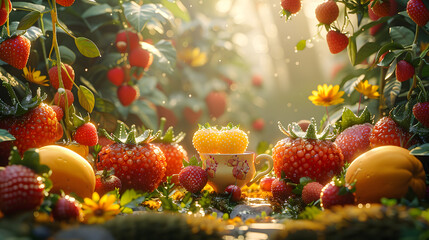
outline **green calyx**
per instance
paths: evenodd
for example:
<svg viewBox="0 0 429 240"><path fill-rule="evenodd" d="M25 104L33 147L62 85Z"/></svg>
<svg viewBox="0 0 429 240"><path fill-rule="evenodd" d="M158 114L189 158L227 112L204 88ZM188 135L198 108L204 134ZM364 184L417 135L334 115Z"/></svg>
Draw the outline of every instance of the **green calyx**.
<svg viewBox="0 0 429 240"><path fill-rule="evenodd" d="M181 142L184 138L186 134L182 132L175 136L174 133L173 127L171 126L169 127L165 133L166 134L163 134L163 130L166 122L166 118L162 117L161 120L159 129L159 135L154 141L154 142L165 143L177 143Z"/></svg>
<svg viewBox="0 0 429 240"><path fill-rule="evenodd" d="M197 166L202 167L202 162L197 159L197 157L193 156L188 160L187 162L184 158L182 162L184 167L191 166Z"/></svg>
<svg viewBox="0 0 429 240"><path fill-rule="evenodd" d="M344 108L341 117L335 124L336 128L338 131L338 133L340 133L349 127L353 126L354 125L368 123L373 124L374 116L372 115L371 114L367 108L366 106L359 116L355 115L353 111L347 108Z"/></svg>
<svg viewBox="0 0 429 240"><path fill-rule="evenodd" d="M297 138L309 139L320 140L330 140L334 139L335 135L332 130L333 130L331 125L329 125L323 129L323 130L319 135L318 133L318 129L316 121L313 117L311 120L306 131L303 131L301 127L295 122L289 124L287 130L279 121L278 124L279 128L281 132L282 132L289 137L294 139Z"/></svg>
<svg viewBox="0 0 429 240"><path fill-rule="evenodd" d="M115 142L120 143L133 145L137 145L151 142L158 138L160 134L160 130L154 135L152 135L153 130L146 130L141 134L139 135L135 126L136 125L133 125L127 130L128 127L123 122L119 122L119 125L114 134L110 134L104 129L101 130L104 135L109 139Z"/></svg>
<svg viewBox="0 0 429 240"><path fill-rule="evenodd" d="M9 80L2 78L2 85L7 91L10 98L10 105L0 99L0 117L13 116L19 116L23 115L32 109L40 105L41 102L46 98L46 94L41 94L40 87L37 91L37 93L33 98L32 92L28 85L24 85L24 89L25 93L23 98L20 100L18 97Z"/></svg>
<svg viewBox="0 0 429 240"><path fill-rule="evenodd" d="M339 192L337 193L340 195L345 195L354 193L356 191L355 184L356 183L348 184L345 181L345 177L343 176L340 177L333 177L332 181L334 182L335 186L340 188Z"/></svg>
<svg viewBox="0 0 429 240"><path fill-rule="evenodd" d="M48 166L43 164L40 164L40 160L39 153L38 149L33 148L28 150L24 153L22 157L21 156L16 146L15 148L15 145L12 149L9 159L9 165L22 165L31 169L37 174L41 176L44 179L45 189L47 191L52 187L52 183L49 179L49 175L50 176L52 172Z"/></svg>

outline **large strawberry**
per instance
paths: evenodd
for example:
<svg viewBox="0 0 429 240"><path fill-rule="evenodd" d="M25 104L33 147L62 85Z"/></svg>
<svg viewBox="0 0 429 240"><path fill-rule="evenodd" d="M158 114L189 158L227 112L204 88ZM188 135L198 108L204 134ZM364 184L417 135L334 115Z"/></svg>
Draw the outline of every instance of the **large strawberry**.
<svg viewBox="0 0 429 240"><path fill-rule="evenodd" d="M26 37L22 35L13 36L1 42L0 47L0 60L5 62L18 69L23 69L26 65L30 54L31 42Z"/></svg>
<svg viewBox="0 0 429 240"><path fill-rule="evenodd" d="M370 149L370 143L369 139L373 126L373 125L369 123L359 124L349 127L339 134L335 140L335 144L340 148L344 156L344 162L351 162L355 158L366 151Z"/></svg>
<svg viewBox="0 0 429 240"><path fill-rule="evenodd" d="M7 20L12 9L11 1L9 0L0 0L0 26L6 23Z"/></svg>
<svg viewBox="0 0 429 240"><path fill-rule="evenodd" d="M114 169L116 176L121 180L122 186L122 191L132 188L148 192L154 191L159 185L165 175L166 167L166 159L164 153L158 147L151 143L156 137L152 136L151 130L146 130L142 135L138 136L136 128L133 124L128 132L124 123L119 124L118 136L108 134L104 129L102 130L106 137L116 142L115 143L104 146L98 154L97 169Z"/></svg>
<svg viewBox="0 0 429 240"><path fill-rule="evenodd" d="M409 0L407 4L406 10L410 18L419 26L425 26L429 20L429 11L426 7L422 0Z"/></svg>
<svg viewBox="0 0 429 240"><path fill-rule="evenodd" d="M375 148L375 147L387 145L393 145L402 147L407 148L413 145L414 141L412 140L412 136L409 132L404 129L390 117L384 117L377 121L377 122L374 126L370 136L370 144L371 148Z"/></svg>
<svg viewBox="0 0 429 240"><path fill-rule="evenodd" d="M17 147L21 154L30 148L36 148L55 143L57 139L57 127L59 124L54 111L51 107L44 103L41 103L45 96L38 96L33 97L30 89L26 88L26 95L21 102L19 100L11 85L7 81L3 82L3 86L7 88L12 100L13 105L7 108L3 108L0 112L0 128L8 130L16 139L13 143Z"/></svg>
<svg viewBox="0 0 429 240"><path fill-rule="evenodd" d="M348 46L349 42L349 38L344 34L338 31L332 30L330 30L327 34L326 38L329 49L332 54L336 54L339 53L344 50Z"/></svg>
<svg viewBox="0 0 429 240"><path fill-rule="evenodd" d="M67 7L71 6L73 4L75 0L56 0L56 3L62 6Z"/></svg>
<svg viewBox="0 0 429 240"><path fill-rule="evenodd" d="M70 90L72 89L75 77L75 74L73 68L68 64L64 64L63 62L63 66L61 69L61 77L63 85L64 88ZM57 90L60 86L58 72L58 68L57 66L53 66L48 72L50 80L51 85Z"/></svg>
<svg viewBox="0 0 429 240"><path fill-rule="evenodd" d="M223 115L226 109L227 105L227 96L225 92L223 92L213 91L208 94L205 99L208 109L210 116L211 117L218 118Z"/></svg>
<svg viewBox="0 0 429 240"><path fill-rule="evenodd" d="M226 127L222 127L221 131L219 133L218 139L217 152L223 154L244 153L246 150L249 142L247 134L237 126L235 126L231 123L229 123Z"/></svg>
<svg viewBox="0 0 429 240"><path fill-rule="evenodd" d="M413 108L413 113L415 117L421 124L427 128L429 128L429 102L425 101L427 102L420 102L414 105Z"/></svg>
<svg viewBox="0 0 429 240"><path fill-rule="evenodd" d="M344 162L344 157L339 148L330 139L334 136L329 133L328 126L320 135L316 134L317 128L316 121L313 119L306 132L302 132L300 127L295 123L290 124L287 131L279 122L279 128L287 137L277 142L273 149L274 171L278 178L284 173L285 177L295 183L299 183L300 178L304 177L308 177L323 184L330 180L333 176L341 172Z"/></svg>
<svg viewBox="0 0 429 240"><path fill-rule="evenodd" d="M318 5L315 11L316 17L319 22L323 24L329 25L337 19L339 14L339 10L338 6L335 1L331 0L322 3Z"/></svg>
<svg viewBox="0 0 429 240"><path fill-rule="evenodd" d="M14 148L11 155L10 164L0 171L0 211L6 215L10 215L26 211L34 210L41 205L44 197L45 182L49 176L50 169L45 165L40 165L39 156L37 150L32 149L26 152L22 160L16 148Z"/></svg>
<svg viewBox="0 0 429 240"><path fill-rule="evenodd" d="M183 166L183 161L188 161L188 156L186 151L183 146L179 144L184 138L185 134L182 132L175 136L174 135L173 127L169 127L164 135L160 135L157 139L153 141L153 144L157 146L161 149L164 154L166 158L166 163L167 163L165 175L163 181L166 181L166 178L170 176L172 177L172 183L178 183L177 174L179 174ZM162 133L164 126L165 122L165 118L161 118L160 130Z"/></svg>

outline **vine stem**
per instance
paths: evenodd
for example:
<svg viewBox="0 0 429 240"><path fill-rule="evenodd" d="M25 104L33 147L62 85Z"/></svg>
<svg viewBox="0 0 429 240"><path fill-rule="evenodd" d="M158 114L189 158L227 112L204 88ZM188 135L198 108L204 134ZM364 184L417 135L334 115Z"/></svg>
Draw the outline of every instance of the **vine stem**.
<svg viewBox="0 0 429 240"><path fill-rule="evenodd" d="M329 115L328 108L329 107L325 106L327 118L327 123L330 124Z"/></svg>
<svg viewBox="0 0 429 240"><path fill-rule="evenodd" d="M380 85L379 83L380 88L379 101L379 116L382 116L385 108L386 107L385 103L384 90L386 81L385 80L386 75L387 71L387 69L386 68L382 68L380 75L380 80L379 78Z"/></svg>

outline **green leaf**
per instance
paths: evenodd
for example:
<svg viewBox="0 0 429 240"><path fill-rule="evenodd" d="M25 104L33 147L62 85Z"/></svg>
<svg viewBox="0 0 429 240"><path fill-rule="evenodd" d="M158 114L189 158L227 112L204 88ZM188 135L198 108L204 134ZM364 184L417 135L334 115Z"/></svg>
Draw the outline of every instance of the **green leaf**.
<svg viewBox="0 0 429 240"><path fill-rule="evenodd" d="M161 4L171 12L176 18L180 18L185 21L188 22L190 21L190 17L188 12L185 6L179 1L161 0Z"/></svg>
<svg viewBox="0 0 429 240"><path fill-rule="evenodd" d="M355 66L357 64L356 61L357 48L356 43L356 39L354 37L350 37L349 39L349 43L347 47L349 59L352 65Z"/></svg>
<svg viewBox="0 0 429 240"><path fill-rule="evenodd" d="M18 27L16 28L19 30L25 30L29 28L35 23L36 23L39 18L41 17L41 13L37 11L32 11L23 17L19 23Z"/></svg>
<svg viewBox="0 0 429 240"><path fill-rule="evenodd" d="M421 145L415 148L410 151L410 154L418 156L429 156L429 143L428 143Z"/></svg>
<svg viewBox="0 0 429 240"><path fill-rule="evenodd" d="M90 113L91 113L94 107L95 103L95 99L93 93L86 87L82 85L80 85L78 91L78 97L80 105L87 111Z"/></svg>
<svg viewBox="0 0 429 240"><path fill-rule="evenodd" d="M95 108L97 111L109 113L115 111L115 106L112 102L107 99L102 98L98 96L96 96L95 99Z"/></svg>
<svg viewBox="0 0 429 240"><path fill-rule="evenodd" d="M407 46L412 44L414 39L414 32L407 28L403 26L398 26L396 27L391 27L389 33L391 37L394 42L400 44L404 46Z"/></svg>
<svg viewBox="0 0 429 240"><path fill-rule="evenodd" d="M372 123L373 118L367 107L365 107L361 114L358 116L352 111L348 108L344 108L342 114L341 119L336 122L336 126L339 127L339 132L341 132L350 127L354 125L368 123Z"/></svg>
<svg viewBox="0 0 429 240"><path fill-rule="evenodd" d="M13 141L17 139L16 138L6 130L4 129L0 129L0 143L3 142L9 141Z"/></svg>
<svg viewBox="0 0 429 240"><path fill-rule="evenodd" d="M168 21L173 21L174 17L169 11L160 4L152 4L154 3L145 4L141 6L134 2L128 2L123 4L125 17L132 26L139 32L141 32L145 26L149 23L156 25L160 23L164 23ZM158 31L161 29L155 29Z"/></svg>
<svg viewBox="0 0 429 240"><path fill-rule="evenodd" d="M68 47L61 45L63 46L59 46L59 49L61 57L62 62L71 65L75 62L76 58L76 56L74 52L70 49Z"/></svg>
<svg viewBox="0 0 429 240"><path fill-rule="evenodd" d="M375 53L380 49L380 45L376 42L368 42L362 46L357 53L356 58L356 62L357 64L361 63L370 56Z"/></svg>
<svg viewBox="0 0 429 240"><path fill-rule="evenodd" d="M141 47L147 50L153 54L154 58L152 66L158 71L160 71L164 73L171 74L173 73L176 65L176 51L171 42L164 40L162 40L153 45L143 42Z"/></svg>
<svg viewBox="0 0 429 240"><path fill-rule="evenodd" d="M32 43L40 37L44 35L43 34L40 28L33 26L29 28L28 28L25 33L24 36L28 38Z"/></svg>
<svg viewBox="0 0 429 240"><path fill-rule="evenodd" d="M112 8L110 5L106 4L99 4L101 5L96 5L89 8L83 13L81 17L83 18L87 18L102 15L107 14L111 14L112 12Z"/></svg>
<svg viewBox="0 0 429 240"><path fill-rule="evenodd" d="M400 82L396 80L390 80L386 85L384 91L384 96L386 101L386 105L390 108L391 108L395 105L395 101L400 92L401 88L401 82Z"/></svg>
<svg viewBox="0 0 429 240"><path fill-rule="evenodd" d="M272 144L270 144L266 141L260 141L257 146L256 151L257 154L268 154L270 153L272 148Z"/></svg>
<svg viewBox="0 0 429 240"><path fill-rule="evenodd" d="M304 50L306 47L306 40L301 40L296 44L295 49L295 50L300 51Z"/></svg>
<svg viewBox="0 0 429 240"><path fill-rule="evenodd" d="M37 4L35 4L27 2L15 2L14 0L13 4L13 8L15 8L19 10L26 10L42 12L45 10L45 6Z"/></svg>
<svg viewBox="0 0 429 240"><path fill-rule="evenodd" d="M75 39L75 43L80 53L85 56L90 58L99 57L101 56L98 48L92 41L84 37L79 37Z"/></svg>
<svg viewBox="0 0 429 240"><path fill-rule="evenodd" d="M379 66L384 67L388 67L392 62L395 59L396 55L392 52L388 52L390 53L387 53L383 59L378 65Z"/></svg>
<svg viewBox="0 0 429 240"><path fill-rule="evenodd" d="M22 160L23 160L21 164L37 172L38 167L40 163L39 157L39 153L37 149L30 149L25 152L24 152Z"/></svg>

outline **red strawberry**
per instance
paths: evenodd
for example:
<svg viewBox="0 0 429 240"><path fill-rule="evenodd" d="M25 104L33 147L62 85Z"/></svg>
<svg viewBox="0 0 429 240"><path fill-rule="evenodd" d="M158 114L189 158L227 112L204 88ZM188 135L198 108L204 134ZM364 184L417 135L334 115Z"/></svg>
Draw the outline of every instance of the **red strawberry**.
<svg viewBox="0 0 429 240"><path fill-rule="evenodd" d="M324 186L320 193L321 207L324 209L329 209L333 207L334 206L341 205L339 206L351 205L355 204L356 200L356 198L355 194L350 186L346 184L342 183L335 180L334 180Z"/></svg>
<svg viewBox="0 0 429 240"><path fill-rule="evenodd" d="M71 6L73 4L75 0L56 0L56 3L62 6L67 7Z"/></svg>
<svg viewBox="0 0 429 240"><path fill-rule="evenodd" d="M81 214L81 209L78 203L74 198L67 195L65 196L60 198L57 202L52 210L52 215L55 221L76 221L80 220Z"/></svg>
<svg viewBox="0 0 429 240"><path fill-rule="evenodd" d="M263 80L261 76L259 75L253 75L252 78L252 85L256 87L261 87L263 84Z"/></svg>
<svg viewBox="0 0 429 240"><path fill-rule="evenodd" d="M119 128L126 132L120 136L108 134L104 129L102 130L105 136L111 140L115 140L115 143L104 146L98 154L97 169L114 169L115 175L121 180L122 188L121 192L132 188L146 192L152 192L158 187L164 176L166 168L166 159L164 154L158 147L151 143L155 138L151 135L151 130L146 130L142 135L138 135L135 125L131 125L129 132L123 123L119 123Z"/></svg>
<svg viewBox="0 0 429 240"><path fill-rule="evenodd" d="M100 135L99 138L98 144L103 147L107 145L113 144L115 142L105 137Z"/></svg>
<svg viewBox="0 0 429 240"><path fill-rule="evenodd" d="M299 183L299 180L303 177L308 177L322 184L326 183L335 175L340 173L344 164L344 157L339 148L331 141L332 135L316 135L317 124L313 118L311 123L304 134L296 129L300 126L296 123L292 123L289 128L291 130L286 130L280 123L279 126L282 132L286 134L287 137L277 142L273 149L274 172L278 178L284 173L285 177L295 183ZM299 134L303 137L298 137Z"/></svg>
<svg viewBox="0 0 429 240"><path fill-rule="evenodd" d="M322 189L324 186L317 182L310 182L303 187L302 194L302 199L305 204L309 204L312 202L314 202L320 199L320 196Z"/></svg>
<svg viewBox="0 0 429 240"><path fill-rule="evenodd" d="M194 193L199 193L205 186L207 184L208 178L207 172L202 168L198 166L187 166L180 171L179 175L179 179L180 185L186 189L188 191Z"/></svg>
<svg viewBox="0 0 429 240"><path fill-rule="evenodd" d="M301 1L299 0L282 0L281 3L282 8L290 14L294 14L300 11L301 7Z"/></svg>
<svg viewBox="0 0 429 240"><path fill-rule="evenodd" d="M235 202L236 202L240 201L241 197L241 193L242 193L241 189L236 185L230 185L226 187L225 192L230 195L230 199Z"/></svg>
<svg viewBox="0 0 429 240"><path fill-rule="evenodd" d="M166 158L166 163L167 163L165 175L163 181L166 181L167 176L173 176L172 180L173 183L178 183L177 177L176 177L172 175L176 175L179 174L183 166L183 160L188 161L188 158L186 150L182 146L177 143L171 142L173 143L154 143L154 145L158 146L162 151L164 154Z"/></svg>
<svg viewBox="0 0 429 240"><path fill-rule="evenodd" d="M56 92L55 96L54 94L54 103L60 107L60 108L65 109L65 97L64 95L60 95L59 92ZM67 97L67 103L69 108L72 105L74 101L74 96L72 92L70 90L66 89L65 90Z"/></svg>
<svg viewBox="0 0 429 240"><path fill-rule="evenodd" d="M203 112L202 109L198 110L199 111L194 111L191 107L187 106L183 109L183 114L187 122L192 125L196 124L200 118Z"/></svg>
<svg viewBox="0 0 429 240"><path fill-rule="evenodd" d="M255 119L252 123L252 126L254 130L258 131L262 131L264 129L265 125L265 123L264 119L260 118Z"/></svg>
<svg viewBox="0 0 429 240"><path fill-rule="evenodd" d="M225 92L219 92L213 91L208 94L205 99L208 109L209 113L211 117L218 118L223 115L226 109L227 105L227 99L226 101L227 96Z"/></svg>
<svg viewBox="0 0 429 240"><path fill-rule="evenodd" d="M381 17L390 16L391 12L391 5L390 0L380 0L378 1L373 5L374 0L369 3L369 6L373 6L371 8L374 13L379 17Z"/></svg>
<svg viewBox="0 0 429 240"><path fill-rule="evenodd" d="M58 121L61 121L64 115L64 113L61 107L56 105L52 105L51 107L54 111L56 113L56 117Z"/></svg>
<svg viewBox="0 0 429 240"><path fill-rule="evenodd" d="M415 69L412 64L404 60L402 60L397 63L395 72L396 76L396 79L401 82L403 82L413 77L415 73Z"/></svg>
<svg viewBox="0 0 429 240"><path fill-rule="evenodd" d="M124 82L125 76L124 71L122 67L117 67L110 69L107 73L107 77L111 83L112 83L117 86L119 86Z"/></svg>
<svg viewBox="0 0 429 240"><path fill-rule="evenodd" d="M281 179L274 179L271 185L271 192L274 198L274 199L278 200L282 202L286 201L288 197L290 197L292 194L292 190L293 190L291 185L287 184L285 180Z"/></svg>
<svg viewBox="0 0 429 240"><path fill-rule="evenodd" d="M402 147L407 148L413 145L414 141L410 140L412 136L409 132L400 127L391 117L383 117L375 124L371 133L370 138L370 145L372 149L379 146L389 145L393 145Z"/></svg>
<svg viewBox="0 0 429 240"><path fill-rule="evenodd" d="M31 43L25 36L21 35L6 39L5 41L1 42L0 47L0 60L1 60L18 69L22 69L26 66L28 59L30 53Z"/></svg>
<svg viewBox="0 0 429 240"><path fill-rule="evenodd" d="M421 124L427 128L429 128L429 102L419 102L413 106L413 113L415 117Z"/></svg>
<svg viewBox="0 0 429 240"><path fill-rule="evenodd" d="M373 126L372 124L367 123L363 124L354 125L347 128L336 137L335 143L341 150L341 151L344 156L344 162L351 162L358 156L366 151L370 149L370 143L369 139Z"/></svg>
<svg viewBox="0 0 429 240"><path fill-rule="evenodd" d="M133 31L129 30L123 30L119 32L118 32L116 36L115 45L116 46L118 51L122 53L133 50L134 49L140 47L140 43L139 43L142 39L141 35Z"/></svg>
<svg viewBox="0 0 429 240"><path fill-rule="evenodd" d="M429 11L426 7L422 0L409 0L407 4L407 5L406 9L409 16L418 26L425 26L429 20Z"/></svg>
<svg viewBox="0 0 429 240"><path fill-rule="evenodd" d="M95 192L96 192L101 196L105 195L107 193L116 189L117 187L120 191L122 187L121 181L117 176L113 175L111 171L104 170L102 171L97 171L96 176Z"/></svg>
<svg viewBox="0 0 429 240"><path fill-rule="evenodd" d="M61 77L63 84L64 88L70 90L72 89L75 77L75 74L73 69L70 65L66 64L65 63L61 69ZM58 68L57 66L53 66L48 72L50 80L51 85L56 89L58 89L60 85L59 83L58 72Z"/></svg>
<svg viewBox="0 0 429 240"><path fill-rule="evenodd" d="M41 205L44 197L44 185L41 178L32 170L22 165L9 165L0 171L0 211L7 215L9 215L25 211L30 211L35 209Z"/></svg>
<svg viewBox="0 0 429 240"><path fill-rule="evenodd" d="M117 93L119 101L120 101L123 106L128 106L135 101L138 97L138 89L132 86L126 85L122 85L117 89Z"/></svg>
<svg viewBox="0 0 429 240"><path fill-rule="evenodd" d="M271 177L266 177L262 178L259 184L261 190L264 191L270 192L271 190L272 182L277 178Z"/></svg>
<svg viewBox="0 0 429 240"><path fill-rule="evenodd" d="M98 143L98 139L97 130L94 124L90 122L87 122L77 128L74 135L74 140L78 143L82 145L90 146L94 146Z"/></svg>
<svg viewBox="0 0 429 240"><path fill-rule="evenodd" d="M9 0L0 0L1 4L0 9L0 26L6 23L7 20L12 9L11 1ZM6 7L6 3L7 1L9 6L9 10L7 12Z"/></svg>
<svg viewBox="0 0 429 240"><path fill-rule="evenodd" d="M58 122L56 118L56 114L52 108L46 104L42 103L40 105L30 110L25 114L21 116L8 119L0 119L0 126L10 132L16 139L13 144L17 147L20 153L23 154L28 148L36 148L51 144L54 144L57 139L57 130Z"/></svg>
<svg viewBox="0 0 429 240"><path fill-rule="evenodd" d="M339 14L339 10L338 6L335 1L331 0L322 3L318 5L315 11L316 17L317 18L319 22L324 24L329 25L337 19Z"/></svg>
<svg viewBox="0 0 429 240"><path fill-rule="evenodd" d="M341 52L342 51L347 48L349 42L349 38L344 34L338 31L330 30L327 34L326 38L329 49L332 54L336 54Z"/></svg>
<svg viewBox="0 0 429 240"><path fill-rule="evenodd" d="M152 63L153 61L153 55L148 51L144 49L140 48L136 48L132 50L129 56L129 62L131 66L133 66L140 67L144 69L148 69Z"/></svg>

